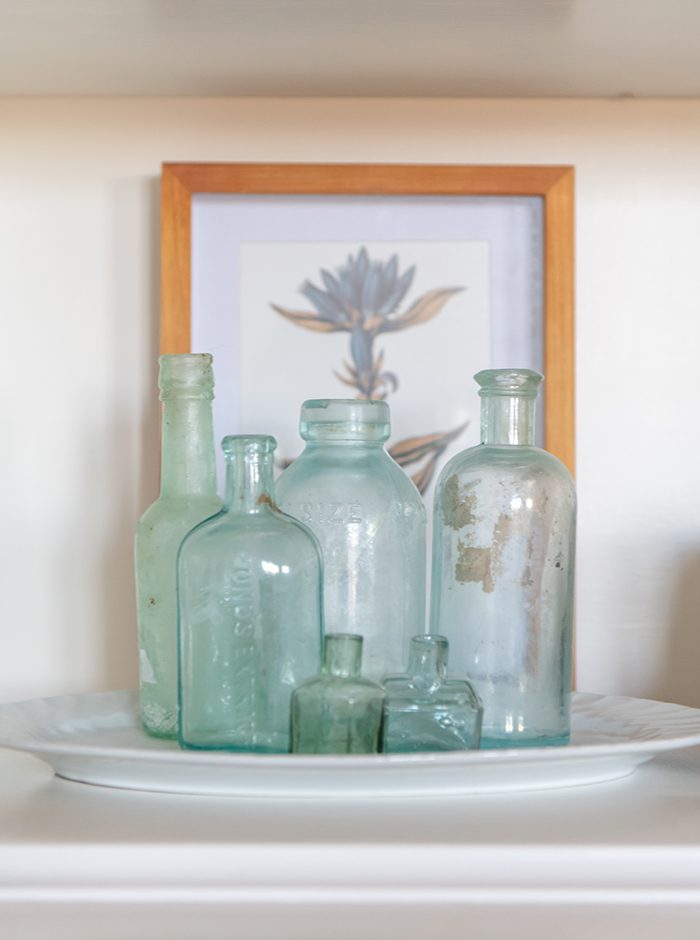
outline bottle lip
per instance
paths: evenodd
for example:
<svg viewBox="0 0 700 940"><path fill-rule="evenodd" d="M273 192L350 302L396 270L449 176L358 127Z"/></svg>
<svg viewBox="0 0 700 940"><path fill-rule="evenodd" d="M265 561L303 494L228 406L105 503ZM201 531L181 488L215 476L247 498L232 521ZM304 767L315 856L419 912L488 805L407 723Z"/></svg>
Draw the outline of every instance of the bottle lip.
<svg viewBox="0 0 700 940"><path fill-rule="evenodd" d="M269 435L226 435L221 442L221 447L226 457L230 457L254 455L264 456L273 454L277 446L277 442L275 438Z"/></svg>
<svg viewBox="0 0 700 940"><path fill-rule="evenodd" d="M427 633L414 636L410 642L408 672L417 678L422 677L421 681L425 680L427 675L432 686L435 675L442 676L446 674L449 651L449 644L447 639L444 635Z"/></svg>
<svg viewBox="0 0 700 940"><path fill-rule="evenodd" d="M431 633L419 634L412 637L411 642L414 647L436 648L447 649L449 645L447 637L443 635Z"/></svg>
<svg viewBox="0 0 700 940"><path fill-rule="evenodd" d="M357 645L362 646L363 642L363 636L360 634L348 632L328 632L324 634L324 642L332 641L330 642L345 642Z"/></svg>
<svg viewBox="0 0 700 940"><path fill-rule="evenodd" d="M489 369L480 371L474 375L474 379L480 385L479 396L499 396L533 398L537 396L540 385L544 379L543 375L537 371L525 368L509 368L505 369Z"/></svg>
<svg viewBox="0 0 700 940"><path fill-rule="evenodd" d="M161 401L173 399L192 399L209 400L213 399L214 377L212 365L213 357L208 353L185 353L181 354L164 354L159 357L159 370L158 383Z"/></svg>
<svg viewBox="0 0 700 940"><path fill-rule="evenodd" d="M381 400L353 399L311 399L303 402L300 413L300 435L306 440L386 441L390 433L390 411L388 403Z"/></svg>

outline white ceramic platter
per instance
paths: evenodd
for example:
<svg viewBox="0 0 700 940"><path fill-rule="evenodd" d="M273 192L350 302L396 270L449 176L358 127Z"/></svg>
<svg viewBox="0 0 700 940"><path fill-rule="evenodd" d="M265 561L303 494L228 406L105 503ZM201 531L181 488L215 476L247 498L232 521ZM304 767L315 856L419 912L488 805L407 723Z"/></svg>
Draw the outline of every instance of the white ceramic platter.
<svg viewBox="0 0 700 940"><path fill-rule="evenodd" d="M700 744L700 710L677 705L638 699L577 693L573 696L571 745L561 747L387 755L337 756L264 755L181 751L174 742L151 739L139 728L136 692L110 692L34 700L0 706L0 746L29 752L49 763L57 775L72 780L104 786L175 793L275 798L362 798L417 797L554 788L603 782L631 774L638 765L667 750Z"/></svg>

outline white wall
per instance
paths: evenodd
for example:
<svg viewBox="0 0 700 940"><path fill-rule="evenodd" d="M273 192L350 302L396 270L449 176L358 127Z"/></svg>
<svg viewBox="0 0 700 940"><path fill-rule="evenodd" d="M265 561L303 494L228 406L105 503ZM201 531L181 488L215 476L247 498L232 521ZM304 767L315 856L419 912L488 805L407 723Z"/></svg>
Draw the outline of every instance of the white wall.
<svg viewBox="0 0 700 940"><path fill-rule="evenodd" d="M158 338L158 177L161 160L572 163L577 169L578 475L580 502L578 590L578 686L587 690L666 698L700 706L700 436L697 401L700 326L700 101L592 101L65 99L5 99L0 101L0 301L3 342L1 608L0 700L133 685L137 682L130 539L135 519L157 493L158 429L154 385Z"/></svg>

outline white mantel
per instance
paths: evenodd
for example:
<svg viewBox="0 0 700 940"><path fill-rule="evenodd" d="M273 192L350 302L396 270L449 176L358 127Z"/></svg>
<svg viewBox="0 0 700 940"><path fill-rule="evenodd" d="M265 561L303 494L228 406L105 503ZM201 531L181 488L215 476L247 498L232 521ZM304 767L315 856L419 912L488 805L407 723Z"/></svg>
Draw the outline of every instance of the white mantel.
<svg viewBox="0 0 700 940"><path fill-rule="evenodd" d="M656 758L629 777L605 784L537 792L428 800L289 801L186 797L94 787L53 778L51 769L31 756L0 750L0 934L4 940L116 940L217 938L305 940L444 937L504 938L587 938L697 940L700 928L700 747Z"/></svg>

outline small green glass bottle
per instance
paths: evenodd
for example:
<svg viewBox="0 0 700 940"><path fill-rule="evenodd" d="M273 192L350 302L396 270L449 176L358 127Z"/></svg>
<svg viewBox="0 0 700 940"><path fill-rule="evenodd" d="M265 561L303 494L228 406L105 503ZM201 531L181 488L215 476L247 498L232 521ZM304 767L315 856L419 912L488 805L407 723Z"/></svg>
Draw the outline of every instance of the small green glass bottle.
<svg viewBox="0 0 700 940"><path fill-rule="evenodd" d="M381 686L361 677L362 637L355 634L326 634L324 642L324 656L321 674L308 680L297 688L292 696L291 711L292 751L296 753L317 754L360 754L377 752L384 694Z"/></svg>
<svg viewBox="0 0 700 940"><path fill-rule="evenodd" d="M177 687L177 630L176 557L182 540L192 527L220 509L221 503L216 491L215 451L212 418L213 380L212 357L208 353L160 356L159 387L162 406L162 463L160 496L144 513L137 525L134 542L140 674L140 715L144 729L154 736L172 738L177 736L178 710Z"/></svg>
<svg viewBox="0 0 700 940"><path fill-rule="evenodd" d="M476 374L481 400L481 443L454 456L442 470L435 493L431 629L448 637L453 666L471 680L484 705L481 748L563 745L569 740L572 667L572 630L576 505L575 487L569 471L555 456L534 446L535 401L543 376L528 369L492 369Z"/></svg>
<svg viewBox="0 0 700 940"><path fill-rule="evenodd" d="M383 714L382 750L387 753L475 749L479 747L483 709L479 698L468 680L461 678L447 679L448 643L445 637L437 635L419 635L412 638L407 674L385 677L384 685L386 695Z"/></svg>
<svg viewBox="0 0 700 940"><path fill-rule="evenodd" d="M276 441L270 436L226 436L222 443L227 465L226 499L223 511L195 528L183 541L178 560L178 594L180 650L180 741L181 747L279 753L289 751L289 711L292 689L319 670L322 626L321 561L317 541L307 528L275 507L273 487L273 458Z"/></svg>

